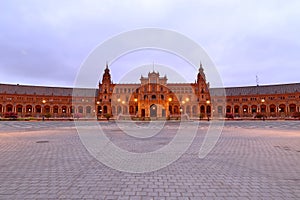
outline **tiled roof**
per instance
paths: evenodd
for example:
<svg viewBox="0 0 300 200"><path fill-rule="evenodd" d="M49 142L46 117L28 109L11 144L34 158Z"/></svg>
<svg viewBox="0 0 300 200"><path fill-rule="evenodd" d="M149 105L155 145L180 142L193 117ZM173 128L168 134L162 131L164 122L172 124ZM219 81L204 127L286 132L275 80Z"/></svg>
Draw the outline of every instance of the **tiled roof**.
<svg viewBox="0 0 300 200"><path fill-rule="evenodd" d="M286 94L291 93L300 92L300 83L293 83L291 84L287 84L269 85L254 86L240 87L231 87L225 88L227 97L228 96L248 95L254 95L259 94L257 95L264 94Z"/></svg>
<svg viewBox="0 0 300 200"><path fill-rule="evenodd" d="M209 90L210 96L225 96L225 92L224 88L210 88Z"/></svg>
<svg viewBox="0 0 300 200"><path fill-rule="evenodd" d="M265 85L257 86L235 87L229 87L225 88L226 96L252 95L263 94L284 94L291 93L300 92L300 83L293 83L291 84ZM15 94L43 95L67 96L72 96L73 88L56 87L38 86L19 85L5 84L0 84L0 93ZM98 90L89 88L89 89L81 88L76 90L76 96L96 96ZM224 88L210 88L210 96L219 96L224 95Z"/></svg>
<svg viewBox="0 0 300 200"><path fill-rule="evenodd" d="M40 86L17 85L8 84L0 84L0 95L1 93L12 94L19 94L38 95L46 95L65 96L72 96L73 90L73 88L54 87ZM94 96L97 91L96 89L89 89L79 88L81 89L76 89L76 94L78 94L78 96Z"/></svg>

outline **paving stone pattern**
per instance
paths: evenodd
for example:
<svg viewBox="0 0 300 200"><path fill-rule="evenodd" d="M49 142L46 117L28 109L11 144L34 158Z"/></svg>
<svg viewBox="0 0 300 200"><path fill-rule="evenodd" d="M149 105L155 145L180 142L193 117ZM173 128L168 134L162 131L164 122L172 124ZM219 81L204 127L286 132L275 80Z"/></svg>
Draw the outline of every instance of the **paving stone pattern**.
<svg viewBox="0 0 300 200"><path fill-rule="evenodd" d="M210 154L203 159L198 159L198 153L208 127L208 122L201 122L194 142L185 154L179 159L170 165L158 171L138 174L117 171L104 165L91 156L82 144L77 133L73 122L26 122L11 121L7 122L0 122L0 199L152 199L280 199L300 199L300 121L270 121L240 122L234 121L226 122L223 132L217 144ZM113 142L123 148L131 151L142 152L152 151L165 145L171 140L178 124L174 123L167 123L163 133L159 134L148 140L144 140L126 136L113 122L101 122L101 125Z"/></svg>

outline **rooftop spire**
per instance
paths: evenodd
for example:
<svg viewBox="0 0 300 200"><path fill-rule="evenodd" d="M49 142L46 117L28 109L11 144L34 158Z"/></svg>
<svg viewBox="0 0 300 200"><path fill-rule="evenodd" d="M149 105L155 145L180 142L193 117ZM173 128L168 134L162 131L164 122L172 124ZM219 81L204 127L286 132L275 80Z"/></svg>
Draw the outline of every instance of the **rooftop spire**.
<svg viewBox="0 0 300 200"><path fill-rule="evenodd" d="M203 71L202 62L200 60L200 63L199 72L202 71Z"/></svg>
<svg viewBox="0 0 300 200"><path fill-rule="evenodd" d="M105 68L102 80L102 84L104 82L112 83L111 80L110 70L109 70L108 66L108 62L106 62L106 68Z"/></svg>
<svg viewBox="0 0 300 200"><path fill-rule="evenodd" d="M199 73L203 73L204 69L203 68L201 60L200 62Z"/></svg>
<svg viewBox="0 0 300 200"><path fill-rule="evenodd" d="M205 80L206 80L206 79L203 66L202 67L202 63L200 60L200 64L198 76L198 80L202 79Z"/></svg>

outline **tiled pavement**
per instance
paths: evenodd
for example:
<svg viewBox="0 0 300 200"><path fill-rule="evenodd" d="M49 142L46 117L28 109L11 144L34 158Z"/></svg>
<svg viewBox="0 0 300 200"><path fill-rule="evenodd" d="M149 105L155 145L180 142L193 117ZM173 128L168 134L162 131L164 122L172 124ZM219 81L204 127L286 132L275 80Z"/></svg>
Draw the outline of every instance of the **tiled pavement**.
<svg viewBox="0 0 300 200"><path fill-rule="evenodd" d="M41 129L45 129L66 128L75 126L73 121L49 121L23 121L22 122L18 121L0 121L0 132L13 131L23 131ZM279 121L281 120L275 121L269 121L226 121L226 127L242 128L249 129L268 129L273 130L271 129L279 130L277 129L284 130L284 129L291 130L300 130L300 120L292 121L294 120L288 121ZM115 125L111 120L109 123L105 122L98 122L104 127L110 127ZM200 121L200 126L208 126L208 122L204 121ZM169 123L172 128L172 124L176 124L176 122L172 122L174 123Z"/></svg>
<svg viewBox="0 0 300 200"><path fill-rule="evenodd" d="M192 145L182 157L170 165L158 171L139 174L135 174L116 171L100 163L90 155L82 144L78 136L73 122L0 122L0 199L69 199L73 198L82 199L300 199L300 121L265 121L243 122L229 121L226 125L217 144L210 154L203 159L198 159L198 153L207 129L208 122L201 122L197 135ZM151 148L160 148L171 140L177 125L176 123L168 123L164 133L155 136L152 141L144 143L136 140L121 133L114 123L102 122L102 126L111 137L114 142L124 148L128 148L133 151L140 151Z"/></svg>

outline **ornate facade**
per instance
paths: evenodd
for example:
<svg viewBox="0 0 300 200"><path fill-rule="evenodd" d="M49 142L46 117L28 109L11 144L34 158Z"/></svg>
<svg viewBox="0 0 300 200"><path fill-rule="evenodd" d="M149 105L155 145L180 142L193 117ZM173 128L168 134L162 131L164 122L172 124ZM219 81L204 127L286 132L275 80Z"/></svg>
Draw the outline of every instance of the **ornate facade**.
<svg viewBox="0 0 300 200"><path fill-rule="evenodd" d="M78 89L55 87L31 86L0 84L0 116L5 118L5 113L15 112L19 117L40 117L45 116L57 118L70 118L74 117L87 118L97 117L102 118L109 114L114 118L159 119L184 117L188 119L203 117L224 117L229 114L235 117L246 118L252 118L260 114L270 118L291 118L295 113L300 112L300 83L275 85L221 88L211 88L207 82L202 64L197 74L195 83L168 83L167 76L161 77L158 72L149 72L147 77L141 76L140 83L132 84L114 84L111 79L111 75L108 66L106 66L102 79L99 83L98 89Z"/></svg>
<svg viewBox="0 0 300 200"><path fill-rule="evenodd" d="M199 69L196 83L183 83L181 84L167 83L167 76L161 77L158 72L149 72L147 77L141 76L139 84L113 84L111 78L109 70L107 66L103 75L102 82L100 83L96 102L97 106L97 113L101 116L109 113L115 116L125 116L127 115L131 117L142 118L159 118L174 117L178 118L182 113L186 114L186 117L198 117L200 112L203 113L211 113L211 106L206 103L210 101L209 91L202 65Z"/></svg>

